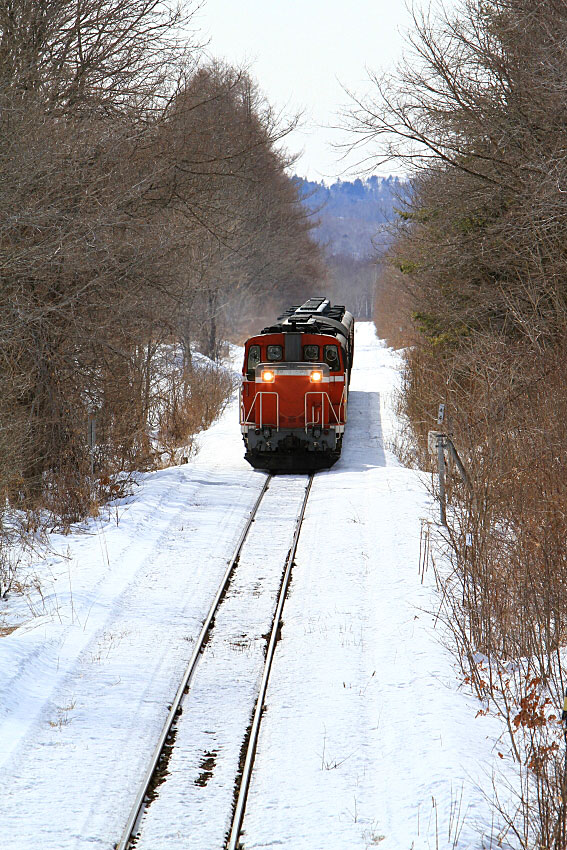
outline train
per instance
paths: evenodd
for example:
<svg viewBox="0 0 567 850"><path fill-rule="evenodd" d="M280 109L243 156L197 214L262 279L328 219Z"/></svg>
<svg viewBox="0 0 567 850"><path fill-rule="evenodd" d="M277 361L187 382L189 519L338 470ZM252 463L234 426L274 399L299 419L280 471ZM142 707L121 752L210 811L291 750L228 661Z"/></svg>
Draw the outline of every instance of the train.
<svg viewBox="0 0 567 850"><path fill-rule="evenodd" d="M314 297L299 305L290 307L275 322L247 340L245 345L240 396L240 424L245 446L245 459L255 468L277 473L286 472L313 472L331 467L340 457L347 416L348 393L354 352L354 316L342 305L332 306L328 298Z"/></svg>

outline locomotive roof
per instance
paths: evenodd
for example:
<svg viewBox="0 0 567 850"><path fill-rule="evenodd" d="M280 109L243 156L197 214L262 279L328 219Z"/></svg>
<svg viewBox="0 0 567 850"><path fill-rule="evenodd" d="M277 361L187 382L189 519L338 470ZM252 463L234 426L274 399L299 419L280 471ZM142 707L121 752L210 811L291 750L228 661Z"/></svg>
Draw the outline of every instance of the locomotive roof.
<svg viewBox="0 0 567 850"><path fill-rule="evenodd" d="M340 334L348 338L348 329L342 322L346 312L345 305L331 305L329 299L318 297L310 299L303 304L291 307L278 317L277 322L263 329L262 334L285 332L323 334L336 336Z"/></svg>

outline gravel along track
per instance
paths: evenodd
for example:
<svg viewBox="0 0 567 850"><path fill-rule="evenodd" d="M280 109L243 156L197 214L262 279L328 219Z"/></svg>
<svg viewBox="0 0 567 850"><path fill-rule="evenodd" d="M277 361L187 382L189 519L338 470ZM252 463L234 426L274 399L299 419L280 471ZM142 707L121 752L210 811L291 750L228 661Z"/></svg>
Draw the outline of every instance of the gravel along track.
<svg viewBox="0 0 567 850"><path fill-rule="evenodd" d="M268 645L275 645L276 626L270 639L280 591L291 548L296 541L312 478L297 475L274 478L270 480L237 560L236 568L209 630L196 672L168 740L166 769L160 772L160 782L151 794L152 802L143 812L133 831L137 850L204 848L222 850L231 831L236 782L245 754L244 748L262 681ZM129 846L124 838L118 847ZM266 539L270 540L269 555L266 546ZM235 842L238 829L232 830Z"/></svg>

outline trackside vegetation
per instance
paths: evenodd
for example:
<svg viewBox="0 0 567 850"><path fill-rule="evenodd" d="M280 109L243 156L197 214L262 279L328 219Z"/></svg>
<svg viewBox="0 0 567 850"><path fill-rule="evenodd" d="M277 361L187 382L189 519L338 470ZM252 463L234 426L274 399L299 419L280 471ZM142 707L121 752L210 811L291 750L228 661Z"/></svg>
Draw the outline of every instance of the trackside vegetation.
<svg viewBox="0 0 567 850"><path fill-rule="evenodd" d="M190 4L147 0L0 0L0 553L22 531L34 512L63 525L96 510L97 503L117 493L125 475L161 462L216 417L234 387L220 364L225 339L244 337L250 315L257 317L303 297L324 274L320 253L310 236L311 223L285 170L290 162L279 143L294 124L283 125L245 71L202 59ZM204 368L194 351L203 353L214 364Z"/></svg>
<svg viewBox="0 0 567 850"><path fill-rule="evenodd" d="M485 710L500 713L510 734L503 757L515 760L518 769L517 808L500 812L513 845L528 848L567 848L567 784L561 712L566 681L567 611L567 478L565 466L567 439L567 132L567 4L561 0L465 0L452 12L415 12L408 57L390 77L374 77L374 97L356 102L351 117L354 132L377 145L383 160L400 159L412 173L411 187L394 228L394 244L378 289L376 315L379 331L406 350L405 393L401 402L411 428L411 454L420 463L427 464L427 434L436 424L438 404L445 403L447 428L469 472L473 487L453 485L446 539L453 571L439 573L443 586L442 614L450 630L464 679L476 690Z"/></svg>

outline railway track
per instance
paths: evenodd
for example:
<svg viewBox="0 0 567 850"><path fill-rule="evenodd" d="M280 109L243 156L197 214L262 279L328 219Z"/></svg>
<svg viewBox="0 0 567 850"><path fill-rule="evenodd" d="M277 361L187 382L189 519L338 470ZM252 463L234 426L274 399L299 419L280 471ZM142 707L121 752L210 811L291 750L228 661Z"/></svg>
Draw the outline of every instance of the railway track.
<svg viewBox="0 0 567 850"><path fill-rule="evenodd" d="M275 477L268 476L249 517L207 615L137 794L116 850L155 848L166 843L168 848L212 848L234 850L238 848L268 683L296 550L313 476Z"/></svg>

